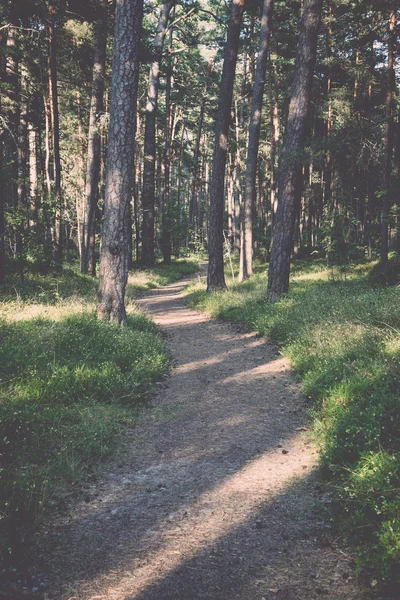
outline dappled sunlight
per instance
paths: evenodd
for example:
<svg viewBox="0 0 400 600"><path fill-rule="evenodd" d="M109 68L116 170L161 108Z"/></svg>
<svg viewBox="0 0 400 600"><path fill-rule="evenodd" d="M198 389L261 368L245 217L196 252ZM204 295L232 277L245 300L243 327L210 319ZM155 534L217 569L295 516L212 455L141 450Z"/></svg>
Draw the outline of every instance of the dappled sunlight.
<svg viewBox="0 0 400 600"><path fill-rule="evenodd" d="M183 504L163 521L158 524L156 529L147 532L151 545L148 555L124 564L125 572L117 584L104 588L108 577L112 578L113 572L102 574L102 593L90 596L91 600L100 599L117 600L138 598L143 591L163 579L197 554L214 545L234 529L240 527L253 516L262 505L271 501L297 480L309 475L310 471L315 467L315 456L309 451L304 451L304 444L300 432L286 442L284 452L279 448L271 449L260 456L248 461L241 469L225 479L211 490L204 493L194 502Z"/></svg>
<svg viewBox="0 0 400 600"><path fill-rule="evenodd" d="M55 305L49 304L30 304L22 302L8 303L4 303L0 312L0 318L5 318L11 322L39 319L47 319L57 321L70 316L83 313L94 310L96 304L88 302L82 302L82 300L77 298L59 302Z"/></svg>
<svg viewBox="0 0 400 600"><path fill-rule="evenodd" d="M300 275L293 275L292 280L295 281L316 281L320 280L323 281L327 281L329 280L330 272L327 270L322 270L320 271L308 273L304 273Z"/></svg>
<svg viewBox="0 0 400 600"><path fill-rule="evenodd" d="M236 355L241 354L246 349L256 348L260 346L260 342L256 340L251 341L253 342L245 343L238 348L233 348L230 350L212 356L208 356L201 359L178 365L176 368L176 373L187 373L191 371L195 371L204 367L205 366L217 365ZM219 339L220 343L227 338L221 337ZM189 322L193 323L193 316ZM203 321L195 321L199 323ZM183 321L182 326L185 324Z"/></svg>
<svg viewBox="0 0 400 600"><path fill-rule="evenodd" d="M272 376L281 374L287 371L289 367L287 359L282 358L281 358L266 362L252 369L236 373L223 379L223 383L227 384L235 382L239 382L245 377L246 378L251 377L253 381L256 379L270 378Z"/></svg>

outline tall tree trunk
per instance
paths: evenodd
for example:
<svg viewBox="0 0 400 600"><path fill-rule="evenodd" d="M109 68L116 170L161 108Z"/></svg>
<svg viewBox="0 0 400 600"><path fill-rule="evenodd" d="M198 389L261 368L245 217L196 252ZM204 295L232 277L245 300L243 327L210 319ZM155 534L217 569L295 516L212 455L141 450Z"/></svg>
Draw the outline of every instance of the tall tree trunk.
<svg viewBox="0 0 400 600"><path fill-rule="evenodd" d="M288 118L283 151L279 169L279 198L273 234L271 257L269 268L267 298L271 301L277 301L289 288L290 259L296 215L296 204L299 200L299 188L301 180L301 155L305 139L313 77L316 58L318 32L321 19L322 0L305 0L300 32Z"/></svg>
<svg viewBox="0 0 400 600"><path fill-rule="evenodd" d="M192 173L193 171L192 179L190 200L189 209L189 223L194 229L195 225L196 201L196 195L199 185L199 158L201 138L203 126L207 91L207 82L204 89L204 94L201 102L199 119L198 123L196 140L193 159Z"/></svg>
<svg viewBox="0 0 400 600"><path fill-rule="evenodd" d="M5 276L5 216L4 212L5 202L5 198L3 182L3 136L4 135L0 134L0 285L4 282ZM1 98L0 100L0 110L1 108Z"/></svg>
<svg viewBox="0 0 400 600"><path fill-rule="evenodd" d="M332 155L330 147L332 132L332 101L331 97L332 83L332 74L331 63L329 63L327 82L328 110L326 128L326 133L328 145L328 149L326 159L325 175L324 198L325 206L327 206L329 211L331 209L332 195ZM331 4L329 7L329 17L327 46L327 51L328 59L330 59L332 53L331 49L332 43L332 18L333 10Z"/></svg>
<svg viewBox="0 0 400 600"><path fill-rule="evenodd" d="M28 146L28 75L25 67L22 63L20 71L20 108L18 134L18 182L17 191L18 195L19 223L17 227L17 249L19 273L22 281L24 276L24 264L23 251L25 235L25 228L28 222L28 213L27 191L28 175L27 168Z"/></svg>
<svg viewBox="0 0 400 600"><path fill-rule="evenodd" d="M279 107L277 98L271 96L271 122L272 128L271 149L270 180L271 218L271 230L273 227L277 210L278 197L277 174L277 157L280 138Z"/></svg>
<svg viewBox="0 0 400 600"><path fill-rule="evenodd" d="M381 261L386 262L388 258L388 246L389 248L388 236L390 212L390 185L394 139L394 103L395 81L395 53L396 31L396 9L392 8L390 12L388 39L388 76L387 87L386 110L385 150L384 169L384 191L381 215Z"/></svg>
<svg viewBox="0 0 400 600"><path fill-rule="evenodd" d="M97 208L100 173L101 151L100 121L103 110L104 82L105 70L107 37L106 32L106 21L107 17L106 0L99 0L97 22L96 20L95 45L92 84L92 94L89 121L88 144L85 191L84 198L82 232L81 273L89 273L89 250L90 242L94 237L92 230L95 226L96 206Z"/></svg>
<svg viewBox="0 0 400 600"><path fill-rule="evenodd" d="M241 247L239 281L249 278L253 273L252 265L253 257L253 221L255 208L256 190L256 182L262 106L263 100L271 25L274 0L264 0L261 24L256 71L251 110L246 166L245 188L244 201L242 211L242 223L241 232L242 238Z"/></svg>
<svg viewBox="0 0 400 600"><path fill-rule="evenodd" d="M153 57L150 69L146 110L144 150L143 193L142 203L143 207L142 252L142 261L145 266L153 266L155 261L154 236L155 186L156 135L156 118L159 83L159 74L163 48L167 29L167 25L170 12L177 0L171 0L163 4L153 44Z"/></svg>
<svg viewBox="0 0 400 600"><path fill-rule="evenodd" d="M18 35L17 28L12 25L9 27L7 40L6 74L9 87L10 108L8 112L9 127L11 132L9 150L9 155L11 166L10 204L17 212L17 219L15 227L15 253L17 257L18 264L18 268L22 281L23 277L23 229L22 210L26 203L25 171L23 167L24 163L24 141L26 137L24 134L27 112L25 108L22 109L21 98L21 84L22 78L17 56L18 42Z"/></svg>
<svg viewBox="0 0 400 600"><path fill-rule="evenodd" d="M7 145L8 162L10 163L11 179L10 185L7 186L9 193L9 204L16 209L18 202L18 138L20 115L19 80L18 70L17 49L18 32L16 27L11 25L8 30L8 34L6 44L6 78L9 88L8 94L9 100L9 107L7 113L8 129L11 134L10 139Z"/></svg>
<svg viewBox="0 0 400 600"><path fill-rule="evenodd" d="M39 207L38 184L38 175L37 152L37 133L32 124L29 122L28 127L29 161L29 185L30 207L30 226L37 229L38 223Z"/></svg>
<svg viewBox="0 0 400 600"><path fill-rule="evenodd" d="M224 193L225 171L228 143L229 124L237 59L240 34L246 0L232 0L231 12L224 54L224 60L216 123L212 177L210 195L209 251L209 258L207 284L207 291L226 288L224 273L223 246L224 242L223 230L224 220Z"/></svg>
<svg viewBox="0 0 400 600"><path fill-rule="evenodd" d="M236 98L234 102L235 130L236 145L235 158L234 187L234 200L233 215L234 213L233 226L234 230L233 235L233 249L236 256L240 254L241 250L241 215L243 199L242 188L242 161L240 143L240 129L243 128L243 103L242 101L240 124L239 123L239 112ZM244 77L244 82L246 79L246 70L245 68Z"/></svg>
<svg viewBox="0 0 400 600"><path fill-rule="evenodd" d="M82 261L82 238L83 216L83 198L85 189L84 170L84 140L82 116L81 97L80 90L76 90L76 96L77 118L78 123L77 128L79 146L79 150L77 154L77 169L79 174L77 178L75 196L77 228L77 237L80 260Z"/></svg>
<svg viewBox="0 0 400 600"><path fill-rule="evenodd" d="M124 302L126 285L128 276L128 240L127 221L130 201L132 196L134 145L139 69L139 49L143 12L143 0L117 0L116 4L113 65L112 70L112 81L109 136L106 170L106 181L104 215L100 263L100 278L97 313L99 319L116 323L122 326L126 326L126 315Z"/></svg>
<svg viewBox="0 0 400 600"><path fill-rule="evenodd" d="M48 65L50 102L50 111L52 126L53 147L54 159L54 186L56 211L55 234L55 241L56 245L55 252L55 258L56 264L60 267L62 263L62 220L63 206L61 184L61 169L60 146L59 116L58 101L58 93L57 84L58 80L57 71L56 40L55 19L57 12L56 8L51 4L49 8L49 61Z"/></svg>
<svg viewBox="0 0 400 600"><path fill-rule="evenodd" d="M171 160L171 143L172 123L171 100L172 77L173 67L171 58L173 34L173 29L171 28L169 33L167 74L166 83L165 106L164 151L164 182L163 201L162 228L162 251L164 264L169 265L171 262L171 255L172 251L171 244L170 202L171 201L170 194L171 174L170 176ZM174 15L174 8L172 13Z"/></svg>

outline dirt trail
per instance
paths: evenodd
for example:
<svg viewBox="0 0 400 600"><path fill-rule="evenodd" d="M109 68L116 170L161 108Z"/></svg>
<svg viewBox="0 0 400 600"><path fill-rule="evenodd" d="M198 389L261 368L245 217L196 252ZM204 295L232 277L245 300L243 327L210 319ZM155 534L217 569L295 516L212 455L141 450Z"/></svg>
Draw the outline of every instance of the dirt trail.
<svg viewBox="0 0 400 600"><path fill-rule="evenodd" d="M124 459L88 488L86 497L68 517L55 523L46 533L48 586L47 598L75 600L310 600L318 598L351 600L363 597L353 580L350 558L331 544L329 528L323 515L326 499L315 480L317 454L303 429L307 421L305 403L285 362L270 343L229 324L219 323L187 307L182 296L184 281L146 294L138 303L161 327L166 337L174 366L165 386L160 388L153 401L154 406L126 436Z"/></svg>

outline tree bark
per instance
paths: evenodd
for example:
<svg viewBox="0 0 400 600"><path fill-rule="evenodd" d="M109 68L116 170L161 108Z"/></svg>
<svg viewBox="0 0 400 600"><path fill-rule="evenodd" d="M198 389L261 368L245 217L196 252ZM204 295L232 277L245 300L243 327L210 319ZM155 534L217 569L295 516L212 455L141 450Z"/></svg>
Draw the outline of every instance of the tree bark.
<svg viewBox="0 0 400 600"><path fill-rule="evenodd" d="M235 158L234 181L233 225L233 249L235 257L241 253L241 214L243 206L242 181L242 161L240 143L240 131L243 127L243 102L241 109L241 122L239 125L239 114L237 101L235 98L234 105L235 131L236 145ZM244 78L244 82L246 78L246 71L245 69Z"/></svg>
<svg viewBox="0 0 400 600"><path fill-rule="evenodd" d="M3 182L3 135L1 132L0 137L0 285L4 282L5 276L5 216L4 212L5 202L5 198ZM0 109L1 107L1 98L0 100Z"/></svg>
<svg viewBox="0 0 400 600"><path fill-rule="evenodd" d="M389 229L390 207L390 185L394 139L394 104L395 80L395 55L396 33L396 9L392 8L390 12L388 39L388 75L387 86L386 109L385 148L384 171L384 190L381 215L381 261L385 263L388 259L389 240L388 233Z"/></svg>
<svg viewBox="0 0 400 600"><path fill-rule="evenodd" d="M6 187L9 194L9 204L15 209L18 204L18 145L17 140L18 138L20 115L19 78L18 71L19 69L17 57L17 49L18 33L16 27L11 25L8 30L8 34L6 44L6 80L9 87L8 96L9 100L7 114L8 127L11 134L9 142L7 141L6 153L7 151L6 162L10 162L11 180L10 185Z"/></svg>
<svg viewBox="0 0 400 600"><path fill-rule="evenodd" d="M105 200L100 263L100 279L97 312L99 319L116 323L122 326L126 326L126 315L124 302L126 285L128 276L128 241L127 220L132 192L135 126L139 71L139 48L143 14L143 0L117 0L116 4L115 25L109 136L106 169Z"/></svg>
<svg viewBox="0 0 400 600"><path fill-rule="evenodd" d="M256 181L262 107L265 83L266 70L274 0L264 0L259 41L257 61L250 120L246 168L244 201L242 209L242 223L241 232L242 238L241 247L239 281L249 278L253 273L252 265L253 257L253 217L255 209L256 191Z"/></svg>
<svg viewBox="0 0 400 600"><path fill-rule="evenodd" d="M156 133L156 118L159 83L159 74L163 48L167 29L167 25L170 12L177 0L171 0L163 4L153 44L153 59L150 68L146 111L144 148L143 193L142 201L143 211L142 244L142 261L145 266L153 266L155 261L154 232L155 190Z"/></svg>
<svg viewBox="0 0 400 600"><path fill-rule="evenodd" d="M224 60L216 123L212 177L210 193L209 253L209 258L207 284L207 291L211 291L226 288L224 273L223 246L224 242L223 230L224 218L224 192L226 157L227 157L229 125L236 67L240 34L246 0L232 0L231 12L224 54Z"/></svg>
<svg viewBox="0 0 400 600"><path fill-rule="evenodd" d="M30 207L30 226L37 229L38 221L39 207L38 184L38 175L37 152L37 133L31 122L28 126L29 161L29 185Z"/></svg>
<svg viewBox="0 0 400 600"><path fill-rule="evenodd" d="M316 58L318 32L321 20L322 0L305 0L301 24L288 119L282 156L280 161L278 190L279 198L273 234L271 257L268 275L268 281L267 300L272 301L279 300L282 294L287 292L289 288L290 261L296 213L296 204L299 200L299 189L301 178L301 155L305 139L313 77Z"/></svg>
<svg viewBox="0 0 400 600"><path fill-rule="evenodd" d="M168 52L168 59L166 84L165 105L164 154L164 182L163 203L162 226L162 251L164 264L169 265L171 262L171 256L172 252L171 243L170 202L170 194L171 176L170 172L171 166L171 142L172 124L171 101L172 82L173 66L171 57L173 34L173 29L171 28L169 33Z"/></svg>
<svg viewBox="0 0 400 600"><path fill-rule="evenodd" d="M96 210L98 199L100 173L101 151L100 121L103 110L104 83L106 56L106 44L107 40L106 29L107 10L106 0L99 0L98 11L95 32L95 46L92 85L92 92L89 123L85 189L83 211L82 236L81 246L82 250L81 259L81 273L89 274L89 248L91 240L94 239L94 233Z"/></svg>
<svg viewBox="0 0 400 600"><path fill-rule="evenodd" d="M50 111L52 126L54 163L54 187L56 211L55 234L55 260L58 267L62 265L62 218L63 206L61 184L61 168L60 143L58 97L57 80L58 82L57 71L56 40L55 22L56 8L50 4L49 11L49 60L48 67L49 81Z"/></svg>

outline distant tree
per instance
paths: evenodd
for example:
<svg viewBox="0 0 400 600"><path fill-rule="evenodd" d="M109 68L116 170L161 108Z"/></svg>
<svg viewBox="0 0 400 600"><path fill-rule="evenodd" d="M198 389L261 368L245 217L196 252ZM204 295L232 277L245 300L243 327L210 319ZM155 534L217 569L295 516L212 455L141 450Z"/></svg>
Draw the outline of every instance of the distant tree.
<svg viewBox="0 0 400 600"><path fill-rule="evenodd" d="M261 125L261 118L269 44L271 29L272 13L275 0L264 0L263 4L256 70L252 101L247 152L244 203L242 209L241 238L240 269L239 278L240 282L252 275L253 240L253 222L255 209L256 191L256 181L258 161L258 153Z"/></svg>
<svg viewBox="0 0 400 600"><path fill-rule="evenodd" d="M95 30L95 46L93 72L92 92L89 121L88 143L85 192L84 198L83 213L81 252L81 272L95 276L96 272L94 258L94 235L100 173L101 150L100 120L103 110L103 105L107 33L106 29L107 11L106 0L99 0Z"/></svg>
<svg viewBox="0 0 400 600"><path fill-rule="evenodd" d="M392 159L394 143L394 101L396 85L395 72L396 27L397 21L396 9L392 6L390 13L388 31L388 57L387 80L386 103L385 151L384 166L384 184L383 199L381 215L381 261L386 262L388 258L389 242L390 191L390 185L392 165Z"/></svg>
<svg viewBox="0 0 400 600"><path fill-rule="evenodd" d="M176 5L176 0L170 0L163 3L153 43L153 55L149 73L146 112L144 146L143 194L142 263L147 266L153 266L155 261L154 238L155 183L156 137L156 117L158 98L160 66L169 17L171 10Z"/></svg>

